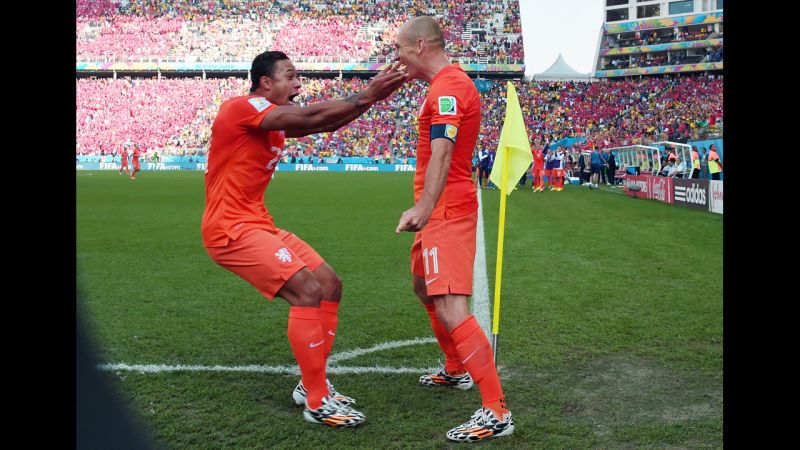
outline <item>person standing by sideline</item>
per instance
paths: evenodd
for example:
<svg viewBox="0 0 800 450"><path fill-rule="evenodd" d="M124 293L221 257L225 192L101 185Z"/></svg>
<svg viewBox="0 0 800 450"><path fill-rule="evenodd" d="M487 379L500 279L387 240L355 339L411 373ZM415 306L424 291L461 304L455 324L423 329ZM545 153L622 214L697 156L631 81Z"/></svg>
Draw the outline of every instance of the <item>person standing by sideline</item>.
<svg viewBox="0 0 800 450"><path fill-rule="evenodd" d="M478 186L481 188L486 189L489 176L490 156L488 151L482 149L478 153L477 169L478 173Z"/></svg>
<svg viewBox="0 0 800 450"><path fill-rule="evenodd" d="M696 146L692 146L691 156L692 162L692 166L691 179L699 179L701 171L701 159Z"/></svg>
<svg viewBox="0 0 800 450"><path fill-rule="evenodd" d="M595 189L599 189L600 176L604 169L606 161L601 151L596 149L597 148L592 148L591 153L591 176L590 183L589 187Z"/></svg>
<svg viewBox="0 0 800 450"><path fill-rule="evenodd" d="M140 171L140 152L138 144L133 143L133 151L131 155L132 163L132 168L130 174L130 178L136 180L136 173Z"/></svg>
<svg viewBox="0 0 800 450"><path fill-rule="evenodd" d="M128 158L127 143L122 145L120 153L121 159L119 174L121 175L124 171L126 175L130 175L130 171L128 165Z"/></svg>
<svg viewBox="0 0 800 450"><path fill-rule="evenodd" d="M481 124L481 100L474 83L457 63L451 63L445 51L445 42L440 26L434 18L424 16L411 19L401 26L395 39L396 59L406 66L409 79L420 79L431 85L418 116L417 166L414 181L414 206L402 213L394 233L416 232L411 251L412 287L428 314L434 334L445 356L445 368L436 373L422 375L419 380L422 385L449 387L465 390L477 383L481 394L482 405L469 420L447 431L446 438L456 441L470 442L510 435L514 430L514 421L508 408L494 361L492 349L486 335L470 311L467 299L472 293L473 266L475 257L478 205L475 187L470 178L470 165Z"/></svg>
<svg viewBox="0 0 800 450"><path fill-rule="evenodd" d="M532 190L535 192L540 192L544 191L544 178L545 174L544 169L544 156L540 147L540 142L537 137L532 148L533 161L531 166L532 184Z"/></svg>
<svg viewBox="0 0 800 450"><path fill-rule="evenodd" d="M618 168L615 157L614 153L609 150L606 150L607 155L607 165L608 185L615 187L616 185L615 173Z"/></svg>
<svg viewBox="0 0 800 450"><path fill-rule="evenodd" d="M708 157L708 165L712 180L720 180L720 174L723 170L723 166L718 154L716 150L716 144L711 144L709 148Z"/></svg>
<svg viewBox="0 0 800 450"><path fill-rule="evenodd" d="M586 166L585 156L583 152L581 152L578 157L578 173L579 179L581 186L587 182L587 178L585 174Z"/></svg>

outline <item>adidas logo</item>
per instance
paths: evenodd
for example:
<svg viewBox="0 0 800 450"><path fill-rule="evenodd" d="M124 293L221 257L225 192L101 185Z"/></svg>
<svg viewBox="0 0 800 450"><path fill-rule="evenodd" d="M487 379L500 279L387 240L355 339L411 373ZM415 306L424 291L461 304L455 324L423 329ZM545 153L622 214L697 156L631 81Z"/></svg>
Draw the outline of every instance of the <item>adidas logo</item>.
<svg viewBox="0 0 800 450"><path fill-rule="evenodd" d="M678 201L700 205L707 205L707 199L706 190L699 188L697 184L693 183L691 187L679 186L675 186L675 200Z"/></svg>

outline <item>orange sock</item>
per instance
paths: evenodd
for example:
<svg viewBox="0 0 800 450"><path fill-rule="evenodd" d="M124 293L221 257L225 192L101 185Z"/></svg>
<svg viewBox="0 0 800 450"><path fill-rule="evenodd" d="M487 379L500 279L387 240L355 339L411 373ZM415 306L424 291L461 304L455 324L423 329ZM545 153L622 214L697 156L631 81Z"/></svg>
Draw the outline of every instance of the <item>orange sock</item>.
<svg viewBox="0 0 800 450"><path fill-rule="evenodd" d="M473 315L470 316L454 328L450 333L463 363L473 379L478 385L482 399L482 405L493 410L499 418L508 411L505 406L505 398L493 359L493 355L489 341Z"/></svg>
<svg viewBox="0 0 800 450"><path fill-rule="evenodd" d="M454 342L450 334L438 319L435 312L435 303L424 304L431 321L431 327L439 343L440 347L445 355L445 370L450 374L457 374L466 370L462 363Z"/></svg>
<svg viewBox="0 0 800 450"><path fill-rule="evenodd" d="M323 330L323 336L325 340L324 349L324 355L326 362L330 355L335 338L338 324L338 314L339 302L324 300L320 301L320 319Z"/></svg>
<svg viewBox="0 0 800 450"><path fill-rule="evenodd" d="M319 308L290 306L287 334L292 350L300 368L303 384L308 391L306 402L309 408L316 409L321 405L321 398L329 394L326 382L326 361L323 353L325 340L323 336Z"/></svg>

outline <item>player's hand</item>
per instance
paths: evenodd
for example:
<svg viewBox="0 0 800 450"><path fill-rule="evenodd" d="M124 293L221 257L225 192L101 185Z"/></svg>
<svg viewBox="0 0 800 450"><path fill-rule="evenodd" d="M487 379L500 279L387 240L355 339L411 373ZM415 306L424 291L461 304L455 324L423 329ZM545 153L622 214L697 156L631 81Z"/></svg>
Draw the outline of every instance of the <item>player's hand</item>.
<svg viewBox="0 0 800 450"><path fill-rule="evenodd" d="M431 211L426 208L422 208L419 204L405 211L401 216L398 224L394 233L398 234L403 231L417 232L422 230L426 225L430 216Z"/></svg>
<svg viewBox="0 0 800 450"><path fill-rule="evenodd" d="M404 68L399 61L396 61L389 65L377 74L370 82L365 91L365 92L371 103L377 101L382 100L390 95L407 81L408 75Z"/></svg>

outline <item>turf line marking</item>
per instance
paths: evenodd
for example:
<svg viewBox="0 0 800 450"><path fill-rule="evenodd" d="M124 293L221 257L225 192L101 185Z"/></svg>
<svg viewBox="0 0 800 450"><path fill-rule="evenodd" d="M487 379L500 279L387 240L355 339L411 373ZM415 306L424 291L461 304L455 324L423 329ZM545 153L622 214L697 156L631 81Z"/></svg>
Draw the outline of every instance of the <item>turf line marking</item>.
<svg viewBox="0 0 800 450"><path fill-rule="evenodd" d="M359 348L352 350L331 354L328 360L329 364L334 364L344 360L355 358L362 355L378 351L406 346L432 343L436 343L437 341L435 337L427 337L425 338L416 338L407 340L393 341L383 343L365 349Z"/></svg>
<svg viewBox="0 0 800 450"><path fill-rule="evenodd" d="M337 374L361 374L374 373L387 374L410 373L434 373L438 371L437 367L420 368L384 366L336 366L337 362L357 357L369 353L406 346L433 343L437 342L435 337L427 337L387 342L364 349L362 348L332 354L329 359L328 373ZM299 368L295 365L284 365L276 366L256 365L234 366L181 365L147 364L110 363L98 365L98 369L106 371L135 371L141 373L156 373L185 371L194 372L250 372L299 375Z"/></svg>
<svg viewBox="0 0 800 450"><path fill-rule="evenodd" d="M105 371L127 371L143 373L188 372L243 372L300 375L298 366L294 365L269 366L263 365L228 366L182 365L146 364L136 364L117 363L99 365L98 369ZM416 374L437 372L441 367L418 368L383 366L334 366L328 368L327 374L366 374L370 373L387 374L399 374L403 373Z"/></svg>
<svg viewBox="0 0 800 450"><path fill-rule="evenodd" d="M484 224L482 210L481 188L477 188L477 197L479 205L476 238L476 253L473 272L473 285L472 308L473 314L488 338L491 337L491 321L489 295L484 234Z"/></svg>

